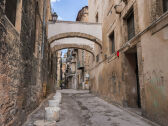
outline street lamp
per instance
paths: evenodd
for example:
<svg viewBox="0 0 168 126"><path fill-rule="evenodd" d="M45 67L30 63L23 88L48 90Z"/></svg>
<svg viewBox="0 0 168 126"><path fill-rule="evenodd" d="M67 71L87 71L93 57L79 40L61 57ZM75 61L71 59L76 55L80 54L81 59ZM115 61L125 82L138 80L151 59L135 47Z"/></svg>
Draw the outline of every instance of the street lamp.
<svg viewBox="0 0 168 126"><path fill-rule="evenodd" d="M56 22L58 17L58 16L55 11L52 15L52 21Z"/></svg>

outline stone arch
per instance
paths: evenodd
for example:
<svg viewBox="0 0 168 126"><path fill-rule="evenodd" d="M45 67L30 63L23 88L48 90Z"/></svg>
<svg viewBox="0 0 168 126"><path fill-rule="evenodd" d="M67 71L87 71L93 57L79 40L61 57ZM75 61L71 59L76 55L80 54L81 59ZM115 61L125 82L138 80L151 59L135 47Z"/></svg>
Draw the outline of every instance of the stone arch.
<svg viewBox="0 0 168 126"><path fill-rule="evenodd" d="M63 49L70 48L82 49L92 54L94 58L95 56L94 51L91 47L87 45L83 45L71 44L59 44L61 45L56 45L52 48L52 52L58 51Z"/></svg>
<svg viewBox="0 0 168 126"><path fill-rule="evenodd" d="M99 39L91 35L85 33L75 32L66 32L68 33L64 33L58 34L49 38L48 40L50 44L57 40L63 39L66 38L82 38L92 41L98 45L99 45L99 46L102 50L102 41Z"/></svg>

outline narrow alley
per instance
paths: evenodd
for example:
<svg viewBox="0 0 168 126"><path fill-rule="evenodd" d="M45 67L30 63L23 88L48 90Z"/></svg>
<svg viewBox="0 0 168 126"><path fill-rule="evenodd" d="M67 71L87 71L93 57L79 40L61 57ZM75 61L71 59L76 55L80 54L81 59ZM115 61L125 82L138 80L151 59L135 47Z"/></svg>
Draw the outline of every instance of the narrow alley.
<svg viewBox="0 0 168 126"><path fill-rule="evenodd" d="M70 89L66 89L61 91L63 95L61 107L60 117L60 121L56 122L56 126L159 126L146 119L139 116L139 115L122 108L123 107L116 106L108 103L92 94L88 91L78 90L80 91ZM49 106L48 105L46 100L37 110L30 115L27 121L23 126L33 126L33 124L39 121L44 120L44 107L45 107Z"/></svg>
<svg viewBox="0 0 168 126"><path fill-rule="evenodd" d="M0 126L168 126L168 27L168 0L0 0Z"/></svg>

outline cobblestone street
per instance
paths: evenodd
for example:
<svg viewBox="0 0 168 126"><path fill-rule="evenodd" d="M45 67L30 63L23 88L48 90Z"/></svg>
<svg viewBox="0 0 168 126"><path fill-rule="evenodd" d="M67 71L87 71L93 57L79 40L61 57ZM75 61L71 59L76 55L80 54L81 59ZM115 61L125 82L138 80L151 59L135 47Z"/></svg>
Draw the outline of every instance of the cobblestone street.
<svg viewBox="0 0 168 126"><path fill-rule="evenodd" d="M101 99L91 94L87 91L77 91L69 89L70 90L63 90L61 91L63 96L61 108L60 117L60 121L56 123L56 126L154 126L157 124L153 124L149 121L135 114L131 113L113 105L108 103ZM44 107L48 107L47 100L46 101L42 103L41 107L40 107L31 115L29 117L27 121L24 125L25 126L33 126L33 123L38 120L43 120L44 118ZM50 95L49 100L51 97Z"/></svg>

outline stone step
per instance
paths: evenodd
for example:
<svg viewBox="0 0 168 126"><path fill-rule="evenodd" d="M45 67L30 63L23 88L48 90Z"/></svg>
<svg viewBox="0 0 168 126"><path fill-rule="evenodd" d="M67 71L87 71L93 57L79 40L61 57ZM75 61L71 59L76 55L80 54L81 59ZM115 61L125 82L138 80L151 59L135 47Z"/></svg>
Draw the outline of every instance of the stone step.
<svg viewBox="0 0 168 126"><path fill-rule="evenodd" d="M60 101L61 104L62 99L63 98L59 97L54 96L53 99L54 100Z"/></svg>
<svg viewBox="0 0 168 126"><path fill-rule="evenodd" d="M60 117L60 108L58 107L46 107L45 110L45 117L46 121L59 121Z"/></svg>
<svg viewBox="0 0 168 126"><path fill-rule="evenodd" d="M55 99L57 100L50 100L48 101L49 107L59 107L61 102L61 100L59 99Z"/></svg>
<svg viewBox="0 0 168 126"><path fill-rule="evenodd" d="M54 95L57 97L61 97L63 95L59 92L58 92Z"/></svg>
<svg viewBox="0 0 168 126"><path fill-rule="evenodd" d="M54 100L58 100L61 104L62 100L62 96L60 92L57 92L53 97Z"/></svg>
<svg viewBox="0 0 168 126"><path fill-rule="evenodd" d="M34 126L56 126L56 121L46 121L42 120L38 120L34 122Z"/></svg>

